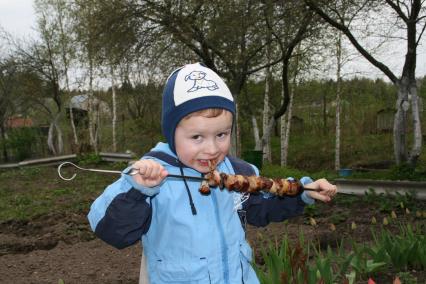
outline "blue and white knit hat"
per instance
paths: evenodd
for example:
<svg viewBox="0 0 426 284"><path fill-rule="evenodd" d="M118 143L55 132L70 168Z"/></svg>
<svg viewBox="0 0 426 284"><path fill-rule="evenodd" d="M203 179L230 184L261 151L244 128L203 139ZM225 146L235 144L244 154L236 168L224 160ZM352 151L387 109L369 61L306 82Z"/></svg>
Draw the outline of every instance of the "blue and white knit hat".
<svg viewBox="0 0 426 284"><path fill-rule="evenodd" d="M186 65L172 72L168 78L163 92L162 111L162 131L172 151L176 153L174 137L176 128L181 119L191 113L205 109L212 108L220 108L228 110L235 116L235 106L233 97L229 89L223 80L212 70L199 63Z"/></svg>

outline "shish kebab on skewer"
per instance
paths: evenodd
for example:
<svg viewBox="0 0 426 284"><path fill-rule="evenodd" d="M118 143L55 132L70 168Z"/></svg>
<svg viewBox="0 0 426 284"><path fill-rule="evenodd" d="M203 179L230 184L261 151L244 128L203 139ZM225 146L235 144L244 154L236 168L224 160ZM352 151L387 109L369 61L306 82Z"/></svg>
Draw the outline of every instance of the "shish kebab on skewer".
<svg viewBox="0 0 426 284"><path fill-rule="evenodd" d="M215 172L212 174L205 175L206 180L203 181L199 190L203 194L210 194L210 187L215 187L219 186L220 189L226 188L230 191L254 193L258 193L262 191L268 192L275 195L281 196L294 196L306 190L317 191L316 189L312 189L304 188L299 181L295 180L279 179L280 178L273 179L260 176L253 176L233 175Z"/></svg>
<svg viewBox="0 0 426 284"><path fill-rule="evenodd" d="M210 187L218 187L221 189L225 188L231 191L254 193L257 193L261 191L267 192L279 196L294 196L300 194L305 190L316 191L320 190L304 188L300 182L296 180L282 179L278 178L274 179L258 176L231 175L231 174L220 173L215 170L216 166L213 161L209 161L209 166L210 170L209 173L205 175L205 180L203 181L199 190L203 194L210 194Z"/></svg>
<svg viewBox="0 0 426 284"><path fill-rule="evenodd" d="M214 163L209 163L210 171L203 177L188 176L168 174L167 177L172 178L178 178L200 180L202 181L199 191L203 194L210 194L210 187L218 187L221 189L226 188L230 191L256 193L263 191L279 196L295 196L305 191L321 191L318 189L305 188L298 180L278 179L280 178L273 179L260 176L254 176L234 175L216 172ZM81 170L86 171L122 174L122 172L113 170L89 169L80 167L70 162L64 162L57 167L58 175L64 180L69 181L75 178L76 174L69 178L65 178L61 173L61 168L67 164L71 165ZM134 175L139 174L138 170L134 170L123 174Z"/></svg>

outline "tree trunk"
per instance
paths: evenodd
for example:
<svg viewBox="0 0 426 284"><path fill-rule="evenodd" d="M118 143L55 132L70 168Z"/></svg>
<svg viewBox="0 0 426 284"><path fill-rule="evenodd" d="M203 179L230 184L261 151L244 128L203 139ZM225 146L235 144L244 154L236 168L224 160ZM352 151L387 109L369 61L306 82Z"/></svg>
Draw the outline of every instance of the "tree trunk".
<svg viewBox="0 0 426 284"><path fill-rule="evenodd" d="M241 141L240 137L239 116L239 105L237 101L237 98L240 94L242 90L244 85L245 79L241 77L237 77L239 78L235 78L227 85L229 86L234 99L235 104L236 108L236 112L234 121L232 134L231 141L231 145L230 154L237 157L240 157L241 153Z"/></svg>
<svg viewBox="0 0 426 284"><path fill-rule="evenodd" d="M337 69L336 74L337 79L336 88L336 111L335 116L336 122L335 129L336 133L335 140L335 169L337 172L341 167L340 156L341 128L340 123L341 101L341 76L342 54L342 50L341 39L342 35L339 31L336 48Z"/></svg>
<svg viewBox="0 0 426 284"><path fill-rule="evenodd" d="M116 110L116 98L115 79L114 72L112 66L111 68L111 77L112 101L112 132L113 148L113 152L115 152L117 151L116 132L116 123L117 119Z"/></svg>
<svg viewBox="0 0 426 284"><path fill-rule="evenodd" d="M267 67L266 71L265 86L264 100L263 117L262 125L263 131L264 132L266 131L270 117L270 113L269 100L270 94L271 74L270 67ZM270 136L272 135L265 136L265 140L263 144L263 149L261 149L263 152L263 161L267 161L271 164L271 155L270 140ZM268 62L269 64L269 59Z"/></svg>
<svg viewBox="0 0 426 284"><path fill-rule="evenodd" d="M57 152L54 143L54 129L53 122L51 122L49 126L48 134L48 138L47 141L48 147L50 151L53 155L57 155Z"/></svg>
<svg viewBox="0 0 426 284"><path fill-rule="evenodd" d="M286 158L288 145L286 145L285 141L287 122L287 116L286 114L282 116L281 115L280 122L280 164L283 168L284 167L287 165L287 160Z"/></svg>
<svg viewBox="0 0 426 284"><path fill-rule="evenodd" d="M2 148L4 160L6 162L10 161L9 160L7 149L7 145L6 143L2 143ZM5 128L1 123L0 128L0 129L2 141L6 141L6 135Z"/></svg>
<svg viewBox="0 0 426 284"><path fill-rule="evenodd" d="M50 124L48 134L48 138L47 142L49 150L51 151L53 155L58 155L63 153L63 145L62 132L60 126L58 125L58 121L61 113L57 113ZM56 139L56 144L55 141L55 137Z"/></svg>
<svg viewBox="0 0 426 284"><path fill-rule="evenodd" d="M97 145L100 145L101 143L101 139L102 139L100 130L101 126L100 113L100 106L98 103L95 109L95 134Z"/></svg>
<svg viewBox="0 0 426 284"><path fill-rule="evenodd" d="M88 101L88 109L89 129L89 134L90 144L93 150L97 153L97 141L95 119L96 121L96 116L94 112L93 99L93 90L89 90Z"/></svg>
<svg viewBox="0 0 426 284"><path fill-rule="evenodd" d="M71 102L71 97L70 99L69 107L70 117L70 122L73 133L74 143L77 148L79 143L77 134L75 125L74 120L73 110Z"/></svg>
<svg viewBox="0 0 426 284"><path fill-rule="evenodd" d="M259 151L262 150L262 145L259 133L259 129L256 118L254 115L252 115L252 119L253 131L255 143L255 150Z"/></svg>
<svg viewBox="0 0 426 284"><path fill-rule="evenodd" d="M239 135L238 118L238 105L235 101L236 111L234 122L232 126L231 145L229 154L232 156L240 157L239 156L239 151L236 149L238 149L239 139L238 140Z"/></svg>
<svg viewBox="0 0 426 284"><path fill-rule="evenodd" d="M236 132L235 143L235 155L238 157L242 156L241 155L241 141L240 137L241 137L240 129L238 121L239 119L239 105L240 104L236 103L236 121L235 125L236 129L235 134Z"/></svg>
<svg viewBox="0 0 426 284"><path fill-rule="evenodd" d="M282 139L283 147L281 155L281 166L285 167L286 166L287 166L288 159L288 155L289 139L291 126L292 110L294 96L294 92L296 81L296 77L293 78L293 83L291 87L290 94L290 98L287 113L288 114L283 116L287 116L286 126L285 128L285 132L284 134L282 133L283 138Z"/></svg>
<svg viewBox="0 0 426 284"><path fill-rule="evenodd" d="M64 152L64 148L63 139L62 131L59 125L57 119L55 123L55 128L57 133L57 137L58 153L61 154ZM58 113L58 117L59 119L59 115Z"/></svg>
<svg viewBox="0 0 426 284"><path fill-rule="evenodd" d="M97 130L95 129L94 120L96 120L96 114L94 114L94 108L93 104L94 99L93 90L93 64L91 59L89 59L90 63L89 64L89 82L88 103L88 108L89 130L89 134L90 144L97 155L98 152Z"/></svg>
<svg viewBox="0 0 426 284"><path fill-rule="evenodd" d="M336 91L336 112L335 116L336 120L336 126L335 124L336 130L335 128L336 133L335 140L335 170L339 170L341 167L340 155L341 149L341 115L340 117L341 109L341 88L340 77L337 82Z"/></svg>
<svg viewBox="0 0 426 284"><path fill-rule="evenodd" d="M291 126L292 116L292 108L293 104L295 87L297 83L297 79L299 72L299 56L295 56L294 70L291 88L290 91L288 106L288 114L283 116L281 130L281 163L280 161L281 166L287 166L288 161L288 157L289 139ZM301 45L299 42L297 45L297 54L300 54ZM284 87L282 96L284 101ZM285 120L285 116L287 116L287 121Z"/></svg>
<svg viewBox="0 0 426 284"><path fill-rule="evenodd" d="M394 153L396 160L396 164L399 165L406 162L414 168L421 153L422 137L421 126L418 101L416 81L408 79L408 76L404 76L397 84L398 90L398 94L394 124L394 132L393 136L394 140ZM406 134L408 114L410 106L412 107L413 129L413 144L410 152L408 153L407 147Z"/></svg>
<svg viewBox="0 0 426 284"><path fill-rule="evenodd" d="M397 165L399 165L407 160L406 137L407 113L409 108L408 93L408 78L402 78L397 85L398 87L396 107L396 111L394 121L394 131L393 135L394 143L394 153Z"/></svg>
<svg viewBox="0 0 426 284"><path fill-rule="evenodd" d="M325 136L328 132L327 125L327 95L325 91L323 94L322 100L323 98L323 133Z"/></svg>
<svg viewBox="0 0 426 284"><path fill-rule="evenodd" d="M413 120L413 144L408 158L408 162L412 167L416 167L415 166L419 157L421 153L422 143L422 135L420 115L419 102L419 98L417 92L416 82L414 82L410 84L411 96L412 116Z"/></svg>

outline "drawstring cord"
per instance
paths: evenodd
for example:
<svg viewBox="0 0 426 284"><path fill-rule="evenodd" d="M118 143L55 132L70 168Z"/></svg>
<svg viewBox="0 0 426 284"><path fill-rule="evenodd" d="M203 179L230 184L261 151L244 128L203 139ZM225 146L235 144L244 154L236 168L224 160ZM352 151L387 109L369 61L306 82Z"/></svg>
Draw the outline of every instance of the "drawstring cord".
<svg viewBox="0 0 426 284"><path fill-rule="evenodd" d="M189 187L187 183L186 178L183 178L183 179L186 189L189 200L190 205L191 209L193 215L197 215L197 212L195 206L193 202L192 196L190 192ZM179 166L181 174L183 177L184 175L184 174L181 162L179 160L180 166Z"/></svg>
<svg viewBox="0 0 426 284"><path fill-rule="evenodd" d="M234 197L234 206L233 210L236 211L240 210L242 208L242 204L248 200L250 196L250 193L246 192L245 192L241 194L235 194Z"/></svg>

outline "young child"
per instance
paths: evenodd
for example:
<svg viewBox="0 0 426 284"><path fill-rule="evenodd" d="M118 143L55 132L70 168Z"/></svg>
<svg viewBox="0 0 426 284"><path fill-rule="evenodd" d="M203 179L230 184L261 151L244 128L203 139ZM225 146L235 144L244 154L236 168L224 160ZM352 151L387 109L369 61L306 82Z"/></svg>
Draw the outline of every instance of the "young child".
<svg viewBox="0 0 426 284"><path fill-rule="evenodd" d="M235 105L232 95L223 80L213 71L198 63L185 66L175 71L169 76L163 93L162 128L167 143L158 143L152 151L124 171L120 179L109 186L93 203L88 216L92 229L99 238L118 248L127 247L142 239L148 274L150 283L259 283L251 264L252 252L245 238L244 224L239 217L243 214L247 223L257 226L264 226L271 222L277 222L302 214L304 205L313 203L315 199L329 202L336 192L336 187L324 179L313 181L308 178L301 178L306 187L321 189L321 192L306 191L295 197L277 197L260 194L242 194L218 188L212 189L210 195L203 195L199 192L200 182L189 179L167 177L168 174L200 177L209 172L209 161L217 162L217 171L229 174L258 174L258 169L243 161L227 156L231 146L231 131L235 114ZM137 175L128 175L132 171L138 171Z"/></svg>

